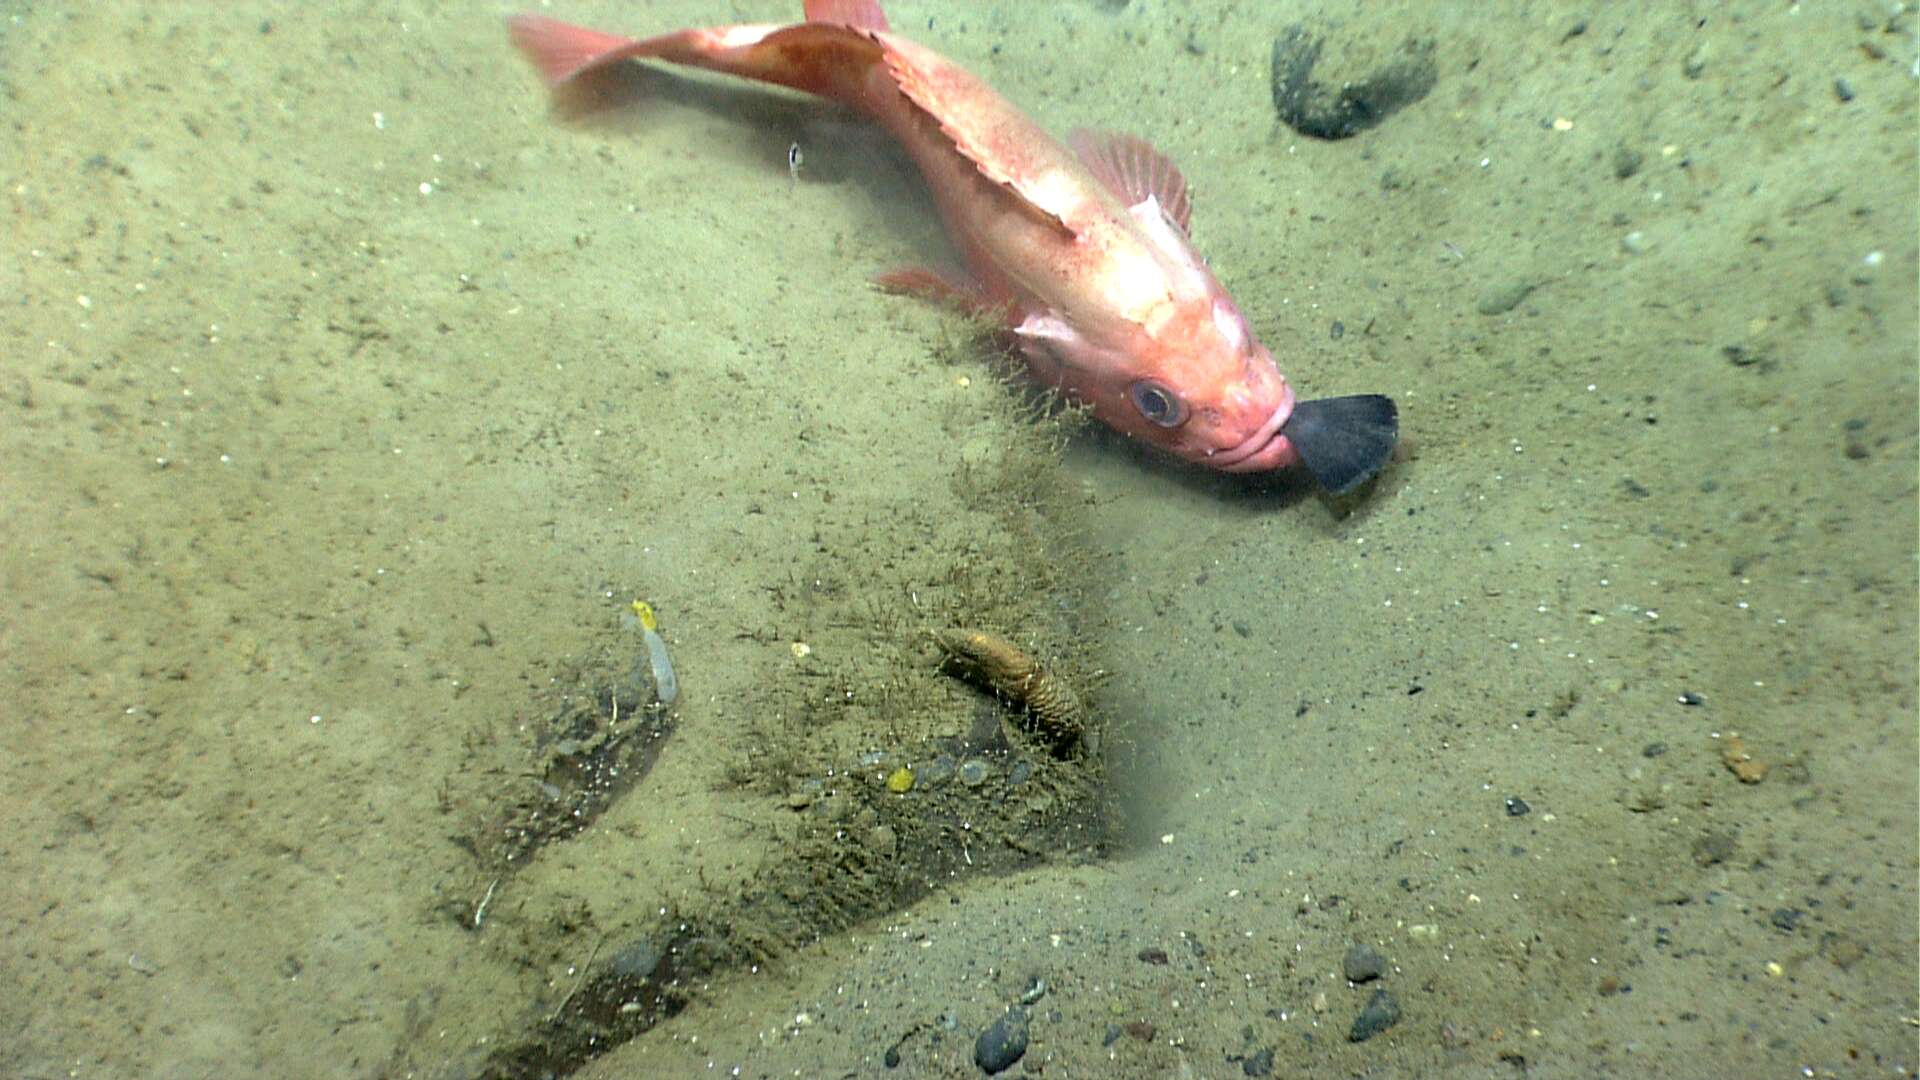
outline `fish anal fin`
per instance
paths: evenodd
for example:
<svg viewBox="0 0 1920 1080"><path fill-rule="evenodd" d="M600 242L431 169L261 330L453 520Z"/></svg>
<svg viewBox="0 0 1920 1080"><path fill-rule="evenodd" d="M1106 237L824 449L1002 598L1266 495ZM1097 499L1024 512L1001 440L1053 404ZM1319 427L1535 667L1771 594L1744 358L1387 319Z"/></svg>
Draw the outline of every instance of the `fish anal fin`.
<svg viewBox="0 0 1920 1080"><path fill-rule="evenodd" d="M1143 139L1124 133L1076 129L1069 134L1068 142L1089 172L1131 208L1153 197L1165 213L1184 233L1189 231L1191 203L1187 182L1177 166L1163 153Z"/></svg>
<svg viewBox="0 0 1920 1080"><path fill-rule="evenodd" d="M878 0L806 0L804 7L805 21L833 23L858 29L886 32L890 29L887 19Z"/></svg>

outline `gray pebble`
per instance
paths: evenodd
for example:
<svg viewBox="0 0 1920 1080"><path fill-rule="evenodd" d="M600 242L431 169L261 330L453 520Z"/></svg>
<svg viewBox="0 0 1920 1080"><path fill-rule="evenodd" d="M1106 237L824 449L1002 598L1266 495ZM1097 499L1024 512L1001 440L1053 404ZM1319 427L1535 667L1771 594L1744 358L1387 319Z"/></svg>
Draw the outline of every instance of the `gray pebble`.
<svg viewBox="0 0 1920 1080"><path fill-rule="evenodd" d="M1386 959L1376 950L1366 943L1354 943L1347 951L1343 959L1342 970L1344 977L1352 983L1365 983L1381 977L1386 969Z"/></svg>
<svg viewBox="0 0 1920 1080"><path fill-rule="evenodd" d="M1375 991L1352 1025L1348 1037L1351 1042L1365 1041L1394 1025L1401 1017L1401 1011L1396 999L1390 991L1382 989Z"/></svg>
<svg viewBox="0 0 1920 1080"><path fill-rule="evenodd" d="M1517 280L1493 287L1483 293L1475 308L1482 315L1496 315L1506 313L1519 305L1538 286L1531 281Z"/></svg>
<svg viewBox="0 0 1920 1080"><path fill-rule="evenodd" d="M930 788L939 786L952 778L956 770L956 764L949 756L941 755L916 770L916 785Z"/></svg>
<svg viewBox="0 0 1920 1080"><path fill-rule="evenodd" d="M1015 1008L1005 1013L980 1033L976 1040L974 1054L975 1063L989 1075L998 1074L1015 1064L1024 1054L1028 1046L1028 1017L1025 1009Z"/></svg>
<svg viewBox="0 0 1920 1080"><path fill-rule="evenodd" d="M1623 180L1630 178L1639 172L1644 162L1644 155L1639 151L1622 144L1614 150L1611 162L1615 178Z"/></svg>
<svg viewBox="0 0 1920 1080"><path fill-rule="evenodd" d="M978 759L970 759L959 766L958 775L962 783L969 787L978 787L987 780L991 772L991 766L985 761Z"/></svg>
<svg viewBox="0 0 1920 1080"><path fill-rule="evenodd" d="M648 939L642 938L617 951L608 961L608 971L623 979L640 979L653 975L659 964L662 954Z"/></svg>

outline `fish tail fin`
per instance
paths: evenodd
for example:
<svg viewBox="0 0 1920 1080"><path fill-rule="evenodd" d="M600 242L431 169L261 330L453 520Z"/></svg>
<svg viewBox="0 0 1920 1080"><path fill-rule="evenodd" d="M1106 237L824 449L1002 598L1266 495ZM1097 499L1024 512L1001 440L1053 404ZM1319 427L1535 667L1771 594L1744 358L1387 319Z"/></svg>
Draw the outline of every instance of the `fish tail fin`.
<svg viewBox="0 0 1920 1080"><path fill-rule="evenodd" d="M863 101L865 74L883 55L871 27L854 20L865 18L886 22L877 5L819 4L825 14L820 20L783 26L764 24L687 29L643 39L605 33L534 15L519 15L508 20L509 39L531 62L549 86L558 89L591 72L629 60L651 59L780 85L858 106Z"/></svg>

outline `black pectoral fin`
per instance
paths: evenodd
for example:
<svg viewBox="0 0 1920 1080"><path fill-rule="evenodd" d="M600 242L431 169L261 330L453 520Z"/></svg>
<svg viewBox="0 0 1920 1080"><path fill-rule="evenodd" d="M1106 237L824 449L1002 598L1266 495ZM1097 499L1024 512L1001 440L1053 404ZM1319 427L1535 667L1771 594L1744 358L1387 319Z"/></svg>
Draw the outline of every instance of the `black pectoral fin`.
<svg viewBox="0 0 1920 1080"><path fill-rule="evenodd" d="M1382 395L1355 395L1296 402L1292 414L1280 430L1296 449L1303 464L1322 488L1335 495L1346 494L1376 474L1389 460L1397 439L1397 409L1392 399Z"/></svg>

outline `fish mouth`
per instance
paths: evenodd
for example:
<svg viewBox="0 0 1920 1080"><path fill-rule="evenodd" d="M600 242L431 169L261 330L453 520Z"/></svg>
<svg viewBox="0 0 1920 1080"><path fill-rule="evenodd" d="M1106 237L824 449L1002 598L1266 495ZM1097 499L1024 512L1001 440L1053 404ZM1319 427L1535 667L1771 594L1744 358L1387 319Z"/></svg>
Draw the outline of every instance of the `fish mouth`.
<svg viewBox="0 0 1920 1080"><path fill-rule="evenodd" d="M1268 471L1291 464L1298 457L1290 442L1280 431L1293 412L1294 399L1290 390L1265 422L1249 436L1233 447L1213 452L1205 458L1206 464L1221 471L1234 472Z"/></svg>

